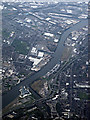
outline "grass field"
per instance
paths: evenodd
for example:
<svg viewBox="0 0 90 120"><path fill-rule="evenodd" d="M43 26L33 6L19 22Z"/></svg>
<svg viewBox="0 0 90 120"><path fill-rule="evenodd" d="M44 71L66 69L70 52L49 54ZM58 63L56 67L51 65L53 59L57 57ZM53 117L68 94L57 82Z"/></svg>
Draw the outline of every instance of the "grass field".
<svg viewBox="0 0 90 120"><path fill-rule="evenodd" d="M12 44L12 45L15 49L15 51L19 52L21 54L27 55L29 51L29 47L28 47L27 43L20 40L14 40Z"/></svg>
<svg viewBox="0 0 90 120"><path fill-rule="evenodd" d="M90 95L85 94L87 93L81 92L79 94L80 99L89 100L90 100Z"/></svg>

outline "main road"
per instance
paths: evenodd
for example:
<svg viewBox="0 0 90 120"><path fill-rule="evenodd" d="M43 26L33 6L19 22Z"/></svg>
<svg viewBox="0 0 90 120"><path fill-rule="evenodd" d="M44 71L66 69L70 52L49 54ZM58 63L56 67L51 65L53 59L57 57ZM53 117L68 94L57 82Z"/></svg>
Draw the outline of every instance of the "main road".
<svg viewBox="0 0 90 120"><path fill-rule="evenodd" d="M31 76L30 76L27 78L22 82L16 86L12 88L12 89L2 96L2 108L6 107L9 103L10 103L20 94L19 91L20 87L22 86L29 85L33 82L38 78L44 75L56 65L59 61L62 55L63 51L65 47L64 48L64 43L66 39L71 32L75 30L78 30L87 25L88 25L88 20L82 20L82 21L74 25L70 28L65 31L62 35L59 42L56 50L54 54L53 55L53 59L52 57L51 61L49 61L47 65L46 65L38 72ZM36 95L37 95L38 99L39 97L40 96L36 94L35 91L33 91L30 87L31 92Z"/></svg>

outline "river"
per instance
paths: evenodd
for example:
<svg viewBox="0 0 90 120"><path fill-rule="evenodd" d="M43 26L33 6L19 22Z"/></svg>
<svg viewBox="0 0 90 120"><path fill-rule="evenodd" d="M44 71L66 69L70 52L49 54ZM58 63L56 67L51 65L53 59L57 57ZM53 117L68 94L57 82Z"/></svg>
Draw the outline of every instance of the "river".
<svg viewBox="0 0 90 120"><path fill-rule="evenodd" d="M2 104L2 108L3 108L13 101L20 93L19 90L21 86L29 85L30 84L36 80L38 78L44 75L56 65L59 61L62 55L64 48L65 48L64 45L63 45L66 39L70 33L74 30L78 30L84 26L88 25L88 20L84 20L80 22L68 29L63 33L61 37L56 50L54 54L53 55L53 59L52 57L51 61L49 61L47 65L46 65L38 72L31 76L27 78L22 82L16 86L11 89L13 90L8 91L6 95L5 93L2 97L2 102L3 100ZM32 93L35 94L36 94L35 91L31 90ZM39 97L38 94L37 97Z"/></svg>

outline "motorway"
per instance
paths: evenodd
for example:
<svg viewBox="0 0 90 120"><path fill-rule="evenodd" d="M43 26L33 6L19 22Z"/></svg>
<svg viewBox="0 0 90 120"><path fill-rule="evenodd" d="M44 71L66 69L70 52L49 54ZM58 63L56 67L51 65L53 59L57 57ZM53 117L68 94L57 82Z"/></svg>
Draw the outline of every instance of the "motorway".
<svg viewBox="0 0 90 120"><path fill-rule="evenodd" d="M63 51L65 47L64 45L63 45L66 39L70 33L74 30L78 30L87 25L88 25L88 20L84 20L80 22L70 28L63 33L61 37L56 50L54 54L53 53L53 57L50 62L47 62L49 63L40 70L40 71L33 75L28 77L29 78L27 78L22 82L16 86L11 89L13 90L8 91L6 95L5 93L2 97L2 102L3 100L2 107L3 108L13 101L20 93L19 94L19 90L21 86L26 86L27 84L27 86L31 84L33 82L38 78L44 75L54 67L59 61L62 55ZM36 94L39 100L40 96L35 93L35 91L31 90L31 91L35 96Z"/></svg>

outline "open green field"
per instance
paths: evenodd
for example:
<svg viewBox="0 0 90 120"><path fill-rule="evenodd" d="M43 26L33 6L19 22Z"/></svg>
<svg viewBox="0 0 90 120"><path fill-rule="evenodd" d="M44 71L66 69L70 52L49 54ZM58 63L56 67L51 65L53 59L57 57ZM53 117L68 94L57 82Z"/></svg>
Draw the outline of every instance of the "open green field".
<svg viewBox="0 0 90 120"><path fill-rule="evenodd" d="M29 51L29 48L26 42L24 42L18 39L17 39L13 41L12 45L15 49L15 51L19 52L21 54L27 55Z"/></svg>
<svg viewBox="0 0 90 120"><path fill-rule="evenodd" d="M80 99L89 100L90 100L90 95L87 94L83 92L80 92L79 95Z"/></svg>
<svg viewBox="0 0 90 120"><path fill-rule="evenodd" d="M2 30L2 35L4 38L8 38L10 34L7 29L3 29L5 30Z"/></svg>

